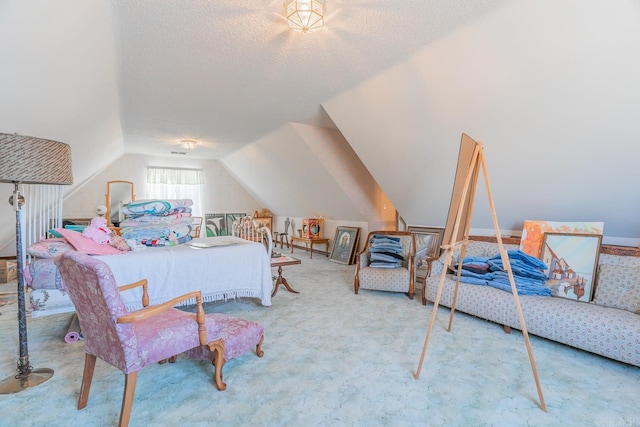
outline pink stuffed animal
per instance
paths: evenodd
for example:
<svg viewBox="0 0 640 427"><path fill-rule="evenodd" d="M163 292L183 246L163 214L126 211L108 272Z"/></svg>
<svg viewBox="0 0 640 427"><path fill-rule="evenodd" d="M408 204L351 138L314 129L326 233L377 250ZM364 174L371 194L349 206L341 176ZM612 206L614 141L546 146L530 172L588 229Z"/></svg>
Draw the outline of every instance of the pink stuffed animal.
<svg viewBox="0 0 640 427"><path fill-rule="evenodd" d="M111 239L111 235L112 231L107 227L106 219L103 217L94 217L91 221L90 225L85 228L82 233L83 236L91 239L100 244L109 244Z"/></svg>

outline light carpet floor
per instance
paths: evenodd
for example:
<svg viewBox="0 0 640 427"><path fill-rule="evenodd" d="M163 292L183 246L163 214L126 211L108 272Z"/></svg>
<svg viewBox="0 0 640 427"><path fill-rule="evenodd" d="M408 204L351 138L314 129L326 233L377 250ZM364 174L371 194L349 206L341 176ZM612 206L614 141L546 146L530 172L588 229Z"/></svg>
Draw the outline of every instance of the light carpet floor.
<svg viewBox="0 0 640 427"><path fill-rule="evenodd" d="M548 411L542 412L523 338L518 331L506 335L498 325L457 312L451 333L446 332L449 309L439 309L420 378L414 379L432 307L402 294L362 290L358 296L353 293L354 266L332 263L319 254L310 259L303 252L301 265L284 267L284 275L299 294L291 294L281 287L268 308L251 299L212 303L206 306L207 312L225 312L261 323L265 327L264 358L259 358L252 352L226 363L224 373L227 391L217 391L212 382L212 365L180 356L176 364L152 365L139 373L130 426L488 426L640 426L640 369L532 336L531 342ZM87 408L76 410L83 362L83 341L67 345L63 339L72 315L64 314L32 319L28 321L30 360L34 368L52 367L56 375L45 383L16 394L0 396L0 426L108 426L117 424L123 388L123 373L98 360ZM15 373L18 350L16 317L17 303L0 308L0 379Z"/></svg>

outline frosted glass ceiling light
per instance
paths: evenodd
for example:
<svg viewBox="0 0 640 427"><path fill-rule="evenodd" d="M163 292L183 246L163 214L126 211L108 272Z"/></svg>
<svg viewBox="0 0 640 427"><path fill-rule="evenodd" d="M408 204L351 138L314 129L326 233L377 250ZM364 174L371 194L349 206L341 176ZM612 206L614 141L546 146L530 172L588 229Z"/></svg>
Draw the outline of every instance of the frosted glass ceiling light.
<svg viewBox="0 0 640 427"><path fill-rule="evenodd" d="M180 145L184 148L190 150L196 147L197 141L193 140L185 139L180 141Z"/></svg>
<svg viewBox="0 0 640 427"><path fill-rule="evenodd" d="M296 31L305 33L315 31L324 25L323 14L324 16L324 4L318 0L285 0L285 7L286 15L290 28Z"/></svg>

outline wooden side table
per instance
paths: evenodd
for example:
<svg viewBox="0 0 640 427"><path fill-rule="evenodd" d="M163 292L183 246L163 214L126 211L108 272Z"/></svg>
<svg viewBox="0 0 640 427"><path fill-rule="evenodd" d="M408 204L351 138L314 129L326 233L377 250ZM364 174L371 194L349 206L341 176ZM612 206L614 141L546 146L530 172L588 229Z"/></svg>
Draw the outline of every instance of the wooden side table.
<svg viewBox="0 0 640 427"><path fill-rule="evenodd" d="M280 256L282 257L272 258L270 263L271 267L278 267L278 274L271 296L272 298L276 295L278 288L282 283L288 291L294 293L300 293L290 287L287 281L282 274L282 266L301 264L301 260L292 257L286 256Z"/></svg>
<svg viewBox="0 0 640 427"><path fill-rule="evenodd" d="M296 242L300 242L305 244L305 248L308 252L310 247L310 258L312 258L313 250L313 244L325 244L325 256L329 256L328 248L329 246L329 238L318 238L314 239L292 236L291 239L291 253L293 253L295 244Z"/></svg>

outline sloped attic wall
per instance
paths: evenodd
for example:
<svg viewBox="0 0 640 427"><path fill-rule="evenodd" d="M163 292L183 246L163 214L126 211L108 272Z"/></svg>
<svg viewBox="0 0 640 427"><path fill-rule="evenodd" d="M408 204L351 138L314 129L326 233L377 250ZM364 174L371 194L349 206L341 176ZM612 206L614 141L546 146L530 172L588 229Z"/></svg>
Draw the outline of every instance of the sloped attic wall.
<svg viewBox="0 0 640 427"><path fill-rule="evenodd" d="M382 229L395 227L395 208L358 158L338 130L290 123L269 134L252 144L225 157L222 162L249 190L262 205L272 210L276 215L300 218L318 216L324 216L327 221L362 222L363 228ZM326 227L325 237L331 237L336 225Z"/></svg>
<svg viewBox="0 0 640 427"><path fill-rule="evenodd" d="M74 186L65 187L66 193L87 180L98 170L109 164L123 153L123 147L115 67L116 63L110 10L108 2L52 2L44 0L2 2L0 16L0 80L2 84L2 94L0 98L0 132L21 134L65 142L72 147ZM2 202L0 208L0 255L7 250L15 254L15 215L9 203ZM13 185L0 184L0 196L5 202L13 190Z"/></svg>
<svg viewBox="0 0 640 427"><path fill-rule="evenodd" d="M608 2L569 0L561 2L529 0L517 2L421 50L408 60L381 73L349 91L324 103L323 107L408 223L444 226L449 206L461 134L483 141L496 212L502 230L520 231L525 219L568 221L605 221L605 242L636 245L640 240L640 224L636 214L640 209L640 196L634 184L640 182L637 113L640 109L640 56L633 54L640 50L640 8L637 2L622 0ZM480 180L471 228L480 232L494 232L483 181Z"/></svg>
<svg viewBox="0 0 640 427"><path fill-rule="evenodd" d="M149 156L134 154L125 154L94 177L65 200L63 210L64 217L76 218L81 217L90 218L96 215L96 206L105 204L106 182L112 180L125 180L134 182L135 196L137 200L148 198L146 190L146 175L147 167L157 167L199 169L203 170L205 194L204 213L215 213L252 212L259 208L259 204L224 167L218 160Z"/></svg>

